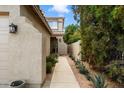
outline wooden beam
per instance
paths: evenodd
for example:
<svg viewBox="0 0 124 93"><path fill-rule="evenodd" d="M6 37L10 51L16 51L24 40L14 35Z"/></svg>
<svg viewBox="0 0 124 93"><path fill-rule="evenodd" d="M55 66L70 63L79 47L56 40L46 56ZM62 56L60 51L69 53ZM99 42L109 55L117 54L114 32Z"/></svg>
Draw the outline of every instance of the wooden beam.
<svg viewBox="0 0 124 93"><path fill-rule="evenodd" d="M0 12L0 16L9 16L9 12Z"/></svg>

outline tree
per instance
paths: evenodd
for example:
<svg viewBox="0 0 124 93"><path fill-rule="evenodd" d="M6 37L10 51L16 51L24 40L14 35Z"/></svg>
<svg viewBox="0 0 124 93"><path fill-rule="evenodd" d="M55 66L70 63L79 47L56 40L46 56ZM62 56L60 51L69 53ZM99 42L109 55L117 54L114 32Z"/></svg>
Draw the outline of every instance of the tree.
<svg viewBox="0 0 124 93"><path fill-rule="evenodd" d="M80 33L78 27L78 25L70 24L72 25L68 25L65 30L65 33L63 37L65 43L69 44L75 42L80 39Z"/></svg>
<svg viewBox="0 0 124 93"><path fill-rule="evenodd" d="M98 67L96 68L100 70L103 67L106 74L107 76L113 80L114 80L121 84L124 84L124 73L123 64L121 67L120 63L119 63L122 57L122 53L124 53L124 6L72 6L72 9L75 15L74 16L78 23L80 23L81 42L81 49L82 59L88 62L94 66L92 67ZM106 67L107 67L109 68L106 69ZM107 74L106 72L107 71Z"/></svg>
<svg viewBox="0 0 124 93"><path fill-rule="evenodd" d="M106 64L112 60L115 60L121 51L121 54L124 50L124 29L124 6L72 6L73 13L75 14L74 17L80 25L81 39L81 48L82 58L87 61L93 64L97 65Z"/></svg>

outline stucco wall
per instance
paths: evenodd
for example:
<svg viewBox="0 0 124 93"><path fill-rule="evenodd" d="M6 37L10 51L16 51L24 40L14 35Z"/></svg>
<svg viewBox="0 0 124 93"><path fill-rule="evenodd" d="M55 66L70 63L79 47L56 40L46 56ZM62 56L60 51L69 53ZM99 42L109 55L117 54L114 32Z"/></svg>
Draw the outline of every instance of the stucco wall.
<svg viewBox="0 0 124 93"><path fill-rule="evenodd" d="M81 49L80 44L80 40L76 42L69 45L68 44L68 48L69 52L68 50L69 54L70 54L76 59L74 60L81 59L81 54L80 53Z"/></svg>
<svg viewBox="0 0 124 93"><path fill-rule="evenodd" d="M34 12L33 12L28 8L24 6L21 6L20 11L20 15L22 16L26 16L28 19L32 21L32 25L38 29L42 34L42 47L43 49L42 54L43 52L42 58L42 62L43 60L42 65L42 71L43 75L42 76L42 80L44 80L46 76L46 55L47 57L50 53L50 35L48 31L43 24L39 18L38 20L38 18Z"/></svg>
<svg viewBox="0 0 124 93"><path fill-rule="evenodd" d="M15 80L22 79L27 81L25 82L32 84L40 87L41 82L42 84L42 78L41 80L42 74L42 67L41 69L42 63L42 33L41 33L34 27L29 23L30 21L24 17L19 17L17 18L16 18L15 22L18 26L18 32L15 34L9 34L9 59L10 65L9 63L10 72L8 73L12 73L10 75L10 80Z"/></svg>
<svg viewBox="0 0 124 93"><path fill-rule="evenodd" d="M0 45L1 46L3 47L0 47L2 51L5 51L0 54L3 56L0 56L0 86L1 88L1 84L10 84L8 83L11 81L12 73L11 75L10 70L13 68L9 65L11 65L11 61L9 59L9 54L10 56L9 51L9 24L7 29L6 27L6 31L2 31L7 33L3 33L5 34L3 36L0 32L0 37L2 37L5 39L3 41L4 43ZM13 21L16 17L19 17L20 13L20 7L18 6L13 6L7 5L3 6L5 5L0 5L0 12L8 12L9 14L8 19L10 25L11 21L12 23ZM5 86L7 87L9 85Z"/></svg>
<svg viewBox="0 0 124 93"><path fill-rule="evenodd" d="M37 20L37 16L34 14L24 6L0 6L0 11L7 12L9 12L9 21L14 23L14 24L18 25L18 32L15 34L10 34L9 32L8 39L8 44L9 48L8 51L8 55L7 59L9 60L8 65L9 81L18 79L22 79L27 80L28 83L32 84L32 87L40 87L41 83L43 83L44 80L46 75L46 56L48 56L50 52L50 35L48 32L48 31L43 24L38 18Z"/></svg>
<svg viewBox="0 0 124 93"><path fill-rule="evenodd" d="M58 54L61 55L67 55L67 45L68 44L64 43L63 38L63 36L57 36L58 42Z"/></svg>
<svg viewBox="0 0 124 93"><path fill-rule="evenodd" d="M0 12L9 12L9 19L10 23L14 21L12 20L16 19L14 18L20 16L20 7L17 5L11 6L13 5L0 5Z"/></svg>

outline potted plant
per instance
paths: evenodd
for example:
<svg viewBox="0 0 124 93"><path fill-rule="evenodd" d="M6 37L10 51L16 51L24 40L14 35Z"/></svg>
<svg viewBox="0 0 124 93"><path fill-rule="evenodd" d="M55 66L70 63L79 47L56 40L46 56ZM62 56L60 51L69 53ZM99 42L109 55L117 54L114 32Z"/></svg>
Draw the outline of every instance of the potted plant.
<svg viewBox="0 0 124 93"><path fill-rule="evenodd" d="M23 80L14 80L16 81L12 81L10 84L10 87L13 88L24 88L25 86L25 81Z"/></svg>

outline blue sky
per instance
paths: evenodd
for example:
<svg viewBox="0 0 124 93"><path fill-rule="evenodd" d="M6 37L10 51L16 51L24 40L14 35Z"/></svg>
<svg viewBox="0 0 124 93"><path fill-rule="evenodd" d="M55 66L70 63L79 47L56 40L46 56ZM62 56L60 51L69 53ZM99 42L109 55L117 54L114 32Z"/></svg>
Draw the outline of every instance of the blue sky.
<svg viewBox="0 0 124 93"><path fill-rule="evenodd" d="M40 8L41 8L45 15L45 16L50 17L48 16L53 17L65 17L64 27L65 25L65 27L69 25L70 24L76 24L76 22L73 17L73 13L71 9L71 6L63 5L41 5Z"/></svg>

